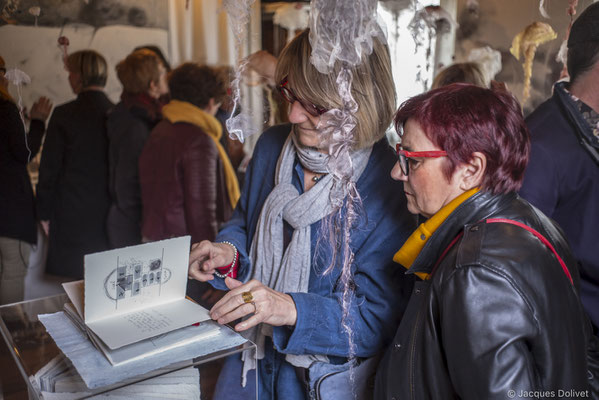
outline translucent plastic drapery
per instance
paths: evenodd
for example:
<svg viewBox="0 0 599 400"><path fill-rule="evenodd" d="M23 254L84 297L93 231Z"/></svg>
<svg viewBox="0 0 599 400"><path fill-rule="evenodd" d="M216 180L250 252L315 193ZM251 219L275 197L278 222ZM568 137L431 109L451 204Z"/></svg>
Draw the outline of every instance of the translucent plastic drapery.
<svg viewBox="0 0 599 400"><path fill-rule="evenodd" d="M242 74L247 64L247 60L243 60L235 72L235 77L231 83L232 96L234 104L231 116L226 122L227 130L239 140L244 143L245 138L257 132L257 129L252 127L251 120L251 115L249 109L240 109L240 86ZM242 51L242 45L246 36L247 28L250 17L251 7L255 0L223 0L223 7L228 15L230 27L235 37L235 45L239 59L241 59Z"/></svg>
<svg viewBox="0 0 599 400"><path fill-rule="evenodd" d="M348 336L350 359L355 353L352 324L349 318L349 310L353 297L351 266L354 258L350 245L351 233L359 219L362 206L361 199L356 187L356 182L352 181L353 167L350 155L355 145L354 133L357 122L354 114L358 111L358 105L352 96L352 68L360 64L364 58L372 52L374 37L384 40L384 36L377 22L377 0L313 0L311 4L310 25L310 40L312 48L311 61L318 71L324 74L338 71L336 79L338 93L342 103L342 108L331 110L324 114L319 127L328 146L329 158L328 169L334 180L334 187L330 194L332 204L337 211L330 215L324 223L325 235L333 252L333 260L329 270L334 267L336 261L340 256L342 261L341 282L343 288L342 303L343 312L342 325ZM341 218L341 208L345 206L345 216ZM336 245L341 238L341 246Z"/></svg>

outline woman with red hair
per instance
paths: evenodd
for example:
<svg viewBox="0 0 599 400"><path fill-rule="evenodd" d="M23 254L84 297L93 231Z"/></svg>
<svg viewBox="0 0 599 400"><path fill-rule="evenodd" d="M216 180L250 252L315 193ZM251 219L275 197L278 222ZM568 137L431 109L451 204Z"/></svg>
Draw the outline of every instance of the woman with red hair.
<svg viewBox="0 0 599 400"><path fill-rule="evenodd" d="M553 393L541 397L557 397L560 390L584 394L588 387L586 354L592 333L578 296L579 277L575 261L560 228L517 194L529 156L529 136L518 102L506 92L494 91L466 84L452 84L412 98L401 106L395 117L395 125L402 138L397 148L398 160L391 172L393 178L403 182L409 211L426 219L395 255L394 260L420 279L415 285L410 301L392 344L381 362L377 375L375 398L448 399L489 399L529 397L531 393Z"/></svg>

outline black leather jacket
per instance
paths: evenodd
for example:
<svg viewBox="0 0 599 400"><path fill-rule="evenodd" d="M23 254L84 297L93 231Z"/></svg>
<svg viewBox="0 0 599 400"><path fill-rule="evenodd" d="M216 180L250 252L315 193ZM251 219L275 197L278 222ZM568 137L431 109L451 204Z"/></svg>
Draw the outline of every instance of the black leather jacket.
<svg viewBox="0 0 599 400"><path fill-rule="evenodd" d="M589 397L586 355L591 328L578 297L579 277L576 264L560 229L553 222L514 193L499 195L479 192L460 205L431 237L407 273L431 272L443 252L459 233L464 234L447 253L430 279L416 283L408 306L394 339L379 366L376 381L376 399L481 399ZM565 262L572 278L572 283L551 251L538 239L524 228L505 223L486 223L487 218L504 218L514 220L533 228L547 238Z"/></svg>

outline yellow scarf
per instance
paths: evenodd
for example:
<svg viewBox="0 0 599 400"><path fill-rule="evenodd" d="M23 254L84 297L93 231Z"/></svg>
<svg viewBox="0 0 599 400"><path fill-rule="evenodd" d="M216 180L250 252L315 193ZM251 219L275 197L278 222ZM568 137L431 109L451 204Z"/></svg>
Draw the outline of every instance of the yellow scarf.
<svg viewBox="0 0 599 400"><path fill-rule="evenodd" d="M240 189L234 169L224 148L219 141L222 135L222 127L219 121L213 116L190 103L177 100L172 100L162 108L162 113L165 118L172 123L183 122L190 123L199 127L213 140L218 150L219 155L223 164L226 184L229 200L233 209L234 209L240 197Z"/></svg>
<svg viewBox="0 0 599 400"><path fill-rule="evenodd" d="M394 256L393 260L408 269L412 266L412 264L423 248L428 240L438 228L456 208L466 200L479 191L479 188L474 188L462 194L443 207L435 214L430 218L419 226L407 240ZM424 280L428 279L429 274L422 272L416 272L415 274Z"/></svg>

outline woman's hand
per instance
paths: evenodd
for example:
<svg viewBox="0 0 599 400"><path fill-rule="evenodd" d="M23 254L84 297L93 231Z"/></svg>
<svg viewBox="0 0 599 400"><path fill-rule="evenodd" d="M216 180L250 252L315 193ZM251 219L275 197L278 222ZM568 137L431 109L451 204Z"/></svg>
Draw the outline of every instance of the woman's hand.
<svg viewBox="0 0 599 400"><path fill-rule="evenodd" d="M206 240L193 244L190 252L188 273L189 277L204 282L214 279L213 275L215 269L230 265L234 258L235 254L233 247L231 245L223 243L214 243Z"/></svg>
<svg viewBox="0 0 599 400"><path fill-rule="evenodd" d="M230 290L210 311L210 316L220 324L225 324L250 314L254 315L235 326L235 331L244 331L263 322L273 326L294 326L297 318L297 310L294 301L290 295L273 290L256 280L252 280L245 284L227 276L225 283ZM253 299L249 302L244 301L244 297Z"/></svg>
<svg viewBox="0 0 599 400"><path fill-rule="evenodd" d="M52 102L46 97L42 96L34 103L32 107L29 116L31 120L35 119L40 120L45 123L49 115L52 108Z"/></svg>

